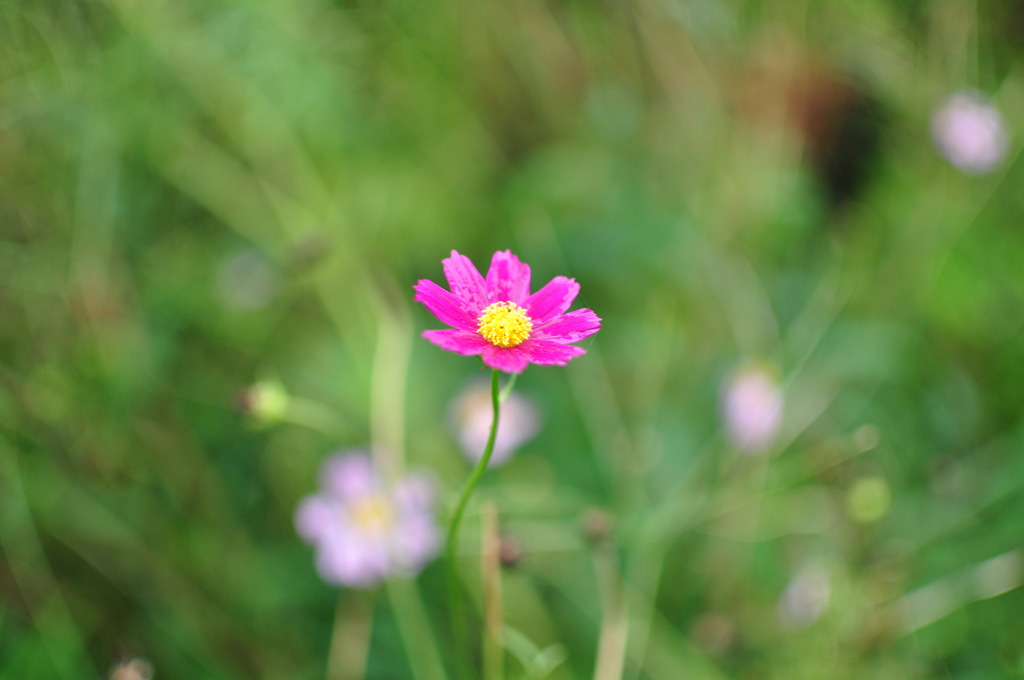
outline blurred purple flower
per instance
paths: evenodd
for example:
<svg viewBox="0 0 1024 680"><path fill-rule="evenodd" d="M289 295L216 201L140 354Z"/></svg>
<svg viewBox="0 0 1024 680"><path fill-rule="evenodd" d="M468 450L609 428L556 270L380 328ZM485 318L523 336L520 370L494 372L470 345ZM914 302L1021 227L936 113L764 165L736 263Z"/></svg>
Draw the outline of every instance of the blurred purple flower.
<svg viewBox="0 0 1024 680"><path fill-rule="evenodd" d="M542 365L566 365L571 359L585 354L585 349L574 344L597 332L601 321L592 310L584 308L566 312L581 289L575 280L558 275L535 293L530 294L531 268L508 250L495 253L485 279L467 257L453 250L450 257L441 261L451 292L429 280L419 280L415 287L415 300L421 302L441 321L449 325L450 329L425 331L422 336L441 348L467 356L482 355L483 362L491 368L509 373L520 373L531 363Z"/></svg>
<svg viewBox="0 0 1024 680"><path fill-rule="evenodd" d="M389 485L376 470L370 457L362 452L345 452L331 455L321 467L321 491L302 500L296 512L295 522L298 533L316 548L316 566L321 578L330 583L359 588L371 587L395 574L415 574L437 553L439 536L431 509L434 501L434 488L426 478L412 475Z"/></svg>
<svg viewBox="0 0 1024 680"><path fill-rule="evenodd" d="M728 436L735 446L746 453L759 453L773 442L781 425L784 401L783 394L772 374L764 368L753 366L746 366L735 372L727 381L723 389L722 404L722 413Z"/></svg>
<svg viewBox="0 0 1024 680"><path fill-rule="evenodd" d="M972 174L983 174L992 170L1006 155L1009 141L1002 115L981 95L974 92L960 92L950 97L933 115L931 123L932 132L936 146L949 162L963 171Z"/></svg>
<svg viewBox="0 0 1024 680"><path fill-rule="evenodd" d="M486 381L474 380L465 387L455 399L449 411L449 422L458 439L461 448L468 459L474 463L479 460L486 445L493 419L490 388ZM496 467L506 462L517 449L536 435L540 427L540 419L538 410L532 401L515 392L510 392L500 406L499 424L493 453L488 467Z"/></svg>

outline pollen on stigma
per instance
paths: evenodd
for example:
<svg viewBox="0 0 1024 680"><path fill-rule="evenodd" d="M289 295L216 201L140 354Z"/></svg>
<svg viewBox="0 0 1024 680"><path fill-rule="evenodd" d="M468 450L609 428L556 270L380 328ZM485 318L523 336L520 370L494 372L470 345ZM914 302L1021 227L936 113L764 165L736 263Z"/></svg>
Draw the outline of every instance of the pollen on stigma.
<svg viewBox="0 0 1024 680"><path fill-rule="evenodd" d="M478 331L482 337L494 345L503 348L515 347L528 339L533 327L533 322L522 307L513 302L507 301L491 303L482 312L478 318Z"/></svg>

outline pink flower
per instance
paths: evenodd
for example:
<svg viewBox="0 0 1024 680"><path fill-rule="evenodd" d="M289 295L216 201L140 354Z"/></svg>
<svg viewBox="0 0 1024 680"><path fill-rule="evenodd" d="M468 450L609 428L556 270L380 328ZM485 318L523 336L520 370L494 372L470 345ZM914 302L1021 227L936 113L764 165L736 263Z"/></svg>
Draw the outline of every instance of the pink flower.
<svg viewBox="0 0 1024 680"><path fill-rule="evenodd" d="M296 512L295 522L298 533L316 548L316 567L322 578L330 583L360 588L372 587L393 574L413 575L435 556L439 545L439 536L431 510L434 500L433 488L426 478L411 475L390 485L378 474L369 456L360 452L333 454L324 464L321 471L321 491L302 500Z"/></svg>
<svg viewBox="0 0 1024 680"><path fill-rule="evenodd" d="M932 117L932 133L938 149L953 165L970 174L984 174L994 169L1003 159L1008 151L1009 140L1002 114L980 94L973 92L961 92L950 97Z"/></svg>
<svg viewBox="0 0 1024 680"><path fill-rule="evenodd" d="M722 398L722 413L729 438L744 453L756 453L764 450L773 442L780 428L783 412L784 396L773 375L763 367L748 365L736 371L726 382Z"/></svg>
<svg viewBox="0 0 1024 680"><path fill-rule="evenodd" d="M582 309L566 312L580 290L574 279L558 276L535 293L530 293L530 268L508 250L495 253L485 279L468 258L453 250L450 257L442 261L450 292L429 280L421 280L415 285L416 299L440 320L454 328L425 331L422 336L444 349L468 356L482 355L483 362L491 368L509 373L520 373L531 363L542 365L565 365L572 359L586 353L583 348L573 345L598 331L601 321L591 309Z"/></svg>

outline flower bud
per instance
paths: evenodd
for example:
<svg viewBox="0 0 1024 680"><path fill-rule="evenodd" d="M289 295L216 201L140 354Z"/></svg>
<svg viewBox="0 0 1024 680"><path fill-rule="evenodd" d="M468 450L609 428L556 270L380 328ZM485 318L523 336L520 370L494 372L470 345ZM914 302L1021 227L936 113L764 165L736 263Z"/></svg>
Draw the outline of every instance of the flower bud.
<svg viewBox="0 0 1024 680"><path fill-rule="evenodd" d="M256 427L261 428L276 424L284 419L288 411L290 400L289 394L281 383L275 380L264 380L257 383L239 393L236 397L236 404L239 410L248 417Z"/></svg>

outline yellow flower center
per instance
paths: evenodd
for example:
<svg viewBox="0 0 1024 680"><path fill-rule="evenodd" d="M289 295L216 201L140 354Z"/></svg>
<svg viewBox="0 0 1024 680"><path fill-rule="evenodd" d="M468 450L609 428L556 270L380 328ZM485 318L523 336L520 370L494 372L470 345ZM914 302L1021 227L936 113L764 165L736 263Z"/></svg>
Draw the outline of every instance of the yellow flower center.
<svg viewBox="0 0 1024 680"><path fill-rule="evenodd" d="M529 336L532 330L533 324L525 310L514 302L495 302L486 307L478 318L478 331L482 337L496 346L506 348L514 347L525 341Z"/></svg>
<svg viewBox="0 0 1024 680"><path fill-rule="evenodd" d="M376 532L385 530L392 524L394 517L394 510L390 502L384 496L374 495L361 499L350 506L349 511L350 518L358 528L366 532Z"/></svg>

